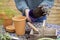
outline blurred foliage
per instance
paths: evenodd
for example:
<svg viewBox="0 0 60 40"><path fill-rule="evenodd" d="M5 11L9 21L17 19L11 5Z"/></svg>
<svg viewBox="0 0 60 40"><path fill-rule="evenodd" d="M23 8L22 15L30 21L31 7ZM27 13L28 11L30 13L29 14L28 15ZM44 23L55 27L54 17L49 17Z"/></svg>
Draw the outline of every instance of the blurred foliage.
<svg viewBox="0 0 60 40"><path fill-rule="evenodd" d="M19 15L15 10L10 8L8 2L11 0L0 0L0 14L4 14L5 15L9 18L12 18L14 16ZM1 25L3 20L1 19L0 19L0 23ZM5 16L1 17L4 18L4 17Z"/></svg>
<svg viewBox="0 0 60 40"><path fill-rule="evenodd" d="M9 34L7 33L4 34L0 33L0 40L11 40L11 38Z"/></svg>
<svg viewBox="0 0 60 40"><path fill-rule="evenodd" d="M7 16L9 17L7 18L12 18L14 16L19 15L16 11L7 7L7 8L4 9L4 11L6 15Z"/></svg>

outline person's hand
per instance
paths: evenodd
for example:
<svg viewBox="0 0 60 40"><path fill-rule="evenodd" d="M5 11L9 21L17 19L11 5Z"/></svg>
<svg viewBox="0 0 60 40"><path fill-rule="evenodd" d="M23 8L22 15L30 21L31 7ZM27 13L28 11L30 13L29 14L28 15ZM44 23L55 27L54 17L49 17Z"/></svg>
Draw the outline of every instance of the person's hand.
<svg viewBox="0 0 60 40"><path fill-rule="evenodd" d="M29 22L31 22L31 20L29 16L29 12L30 10L29 9L25 9L25 11L26 17Z"/></svg>

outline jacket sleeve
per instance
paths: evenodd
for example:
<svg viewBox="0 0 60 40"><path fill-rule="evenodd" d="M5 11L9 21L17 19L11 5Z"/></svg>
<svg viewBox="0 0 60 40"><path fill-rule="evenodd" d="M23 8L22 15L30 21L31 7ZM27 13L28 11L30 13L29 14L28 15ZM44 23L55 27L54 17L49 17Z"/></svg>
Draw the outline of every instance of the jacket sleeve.
<svg viewBox="0 0 60 40"><path fill-rule="evenodd" d="M39 6L43 5L44 7L44 4L46 8L51 8L53 6L54 2L54 0L43 0L43 1Z"/></svg>
<svg viewBox="0 0 60 40"><path fill-rule="evenodd" d="M25 0L15 0L16 6L18 10L23 11L27 8L29 8L27 5Z"/></svg>

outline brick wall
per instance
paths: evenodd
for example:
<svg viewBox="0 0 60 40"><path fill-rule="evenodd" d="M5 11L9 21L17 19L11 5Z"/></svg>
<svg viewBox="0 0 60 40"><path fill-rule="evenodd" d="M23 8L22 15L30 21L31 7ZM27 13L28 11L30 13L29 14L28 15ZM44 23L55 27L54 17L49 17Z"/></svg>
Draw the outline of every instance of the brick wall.
<svg viewBox="0 0 60 40"><path fill-rule="evenodd" d="M15 4L14 0L0 0L0 10L6 8L4 7L8 7L14 10L18 13L20 13L22 12L18 11L15 5Z"/></svg>
<svg viewBox="0 0 60 40"><path fill-rule="evenodd" d="M21 13L16 7L14 0L9 0L8 4L10 8L14 9L14 10L18 12L16 13Z"/></svg>
<svg viewBox="0 0 60 40"><path fill-rule="evenodd" d="M54 6L52 8L49 16L48 17L47 22L50 23L60 25L60 0L55 0Z"/></svg>

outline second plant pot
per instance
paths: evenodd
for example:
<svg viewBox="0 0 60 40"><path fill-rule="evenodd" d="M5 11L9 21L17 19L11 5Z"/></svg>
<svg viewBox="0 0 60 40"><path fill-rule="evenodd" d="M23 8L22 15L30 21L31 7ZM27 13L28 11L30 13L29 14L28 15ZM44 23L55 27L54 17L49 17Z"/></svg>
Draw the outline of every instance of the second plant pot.
<svg viewBox="0 0 60 40"><path fill-rule="evenodd" d="M4 28L6 28L6 26L12 25L12 19L6 18L2 19L4 20L3 23Z"/></svg>
<svg viewBox="0 0 60 40"><path fill-rule="evenodd" d="M21 35L21 36L25 34L25 29L26 21L26 17L24 16L17 16L12 18L15 28L16 33L17 35Z"/></svg>

